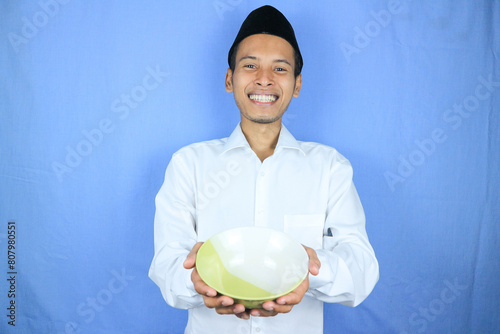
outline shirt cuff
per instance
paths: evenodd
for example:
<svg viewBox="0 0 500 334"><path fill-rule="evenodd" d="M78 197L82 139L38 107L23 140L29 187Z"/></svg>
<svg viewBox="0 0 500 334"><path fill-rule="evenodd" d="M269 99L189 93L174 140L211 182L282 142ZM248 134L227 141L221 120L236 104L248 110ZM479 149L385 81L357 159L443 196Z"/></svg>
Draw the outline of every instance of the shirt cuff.
<svg viewBox="0 0 500 334"><path fill-rule="evenodd" d="M190 296L194 296L198 294L195 289L194 286L194 285L191 279L191 276L193 269L184 269L184 279L185 285Z"/></svg>

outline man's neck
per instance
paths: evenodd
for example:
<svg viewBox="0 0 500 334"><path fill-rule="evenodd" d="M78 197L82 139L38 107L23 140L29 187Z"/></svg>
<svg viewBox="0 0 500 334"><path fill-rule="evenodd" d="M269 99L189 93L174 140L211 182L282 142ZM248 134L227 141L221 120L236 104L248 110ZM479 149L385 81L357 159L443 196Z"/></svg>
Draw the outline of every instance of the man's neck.
<svg viewBox="0 0 500 334"><path fill-rule="evenodd" d="M266 124L262 124L250 121L246 119L242 118L240 125L243 133L250 146L262 162L268 157L272 155L277 144L281 128L281 119L272 123Z"/></svg>

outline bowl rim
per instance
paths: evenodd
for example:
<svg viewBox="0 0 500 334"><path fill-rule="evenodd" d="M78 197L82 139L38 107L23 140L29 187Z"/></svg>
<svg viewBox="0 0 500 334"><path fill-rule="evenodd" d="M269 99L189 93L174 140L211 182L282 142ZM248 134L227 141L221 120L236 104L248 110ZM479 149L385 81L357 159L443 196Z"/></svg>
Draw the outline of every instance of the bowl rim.
<svg viewBox="0 0 500 334"><path fill-rule="evenodd" d="M296 289L307 277L309 273L309 268L305 269L305 273L298 283L284 293L276 294L260 298L258 297L245 297L226 293L207 284L203 276L205 274L198 271L195 264L195 266L202 281L222 295L227 296L236 300L249 301L273 300L288 294ZM275 229L267 227L255 226L243 226L241 227L231 228L217 233L206 240L208 241L221 235L232 231L239 230L252 229L269 230L275 233L281 234L288 239L300 245L303 250L303 253L307 259L309 264L309 256L305 248L296 240L288 234L282 231ZM199 249L197 253L196 262L198 261L198 254L203 248L206 242L204 242Z"/></svg>

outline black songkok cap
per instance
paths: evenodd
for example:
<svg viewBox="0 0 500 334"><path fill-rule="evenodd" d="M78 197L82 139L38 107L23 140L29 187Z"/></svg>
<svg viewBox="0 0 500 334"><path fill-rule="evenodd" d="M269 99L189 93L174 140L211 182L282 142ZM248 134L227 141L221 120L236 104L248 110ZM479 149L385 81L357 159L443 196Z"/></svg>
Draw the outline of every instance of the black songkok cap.
<svg viewBox="0 0 500 334"><path fill-rule="evenodd" d="M231 65L231 58L236 48L241 41L247 37L257 34L271 34L282 38L291 44L295 51L298 59L296 66L299 71L295 73L300 73L303 65L303 61L293 29L290 23L282 13L272 6L266 5L252 11L245 20L242 25L234 42L229 51L228 60L229 65Z"/></svg>

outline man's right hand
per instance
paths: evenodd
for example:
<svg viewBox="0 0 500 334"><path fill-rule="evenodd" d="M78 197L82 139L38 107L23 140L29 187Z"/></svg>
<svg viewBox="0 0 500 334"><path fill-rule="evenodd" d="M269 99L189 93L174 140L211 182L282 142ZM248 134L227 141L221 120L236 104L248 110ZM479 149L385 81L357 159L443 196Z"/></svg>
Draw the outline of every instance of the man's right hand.
<svg viewBox="0 0 500 334"><path fill-rule="evenodd" d="M203 242L198 242L193 247L183 264L185 269L193 269L191 276L191 279L194 285L195 290L202 296L206 307L215 309L218 314L234 314L239 317L245 319L249 319L249 314L245 311L245 307L241 304L234 304L234 300L228 296L218 295L216 290L208 286L201 278L198 273L195 265L196 263L196 255Z"/></svg>

